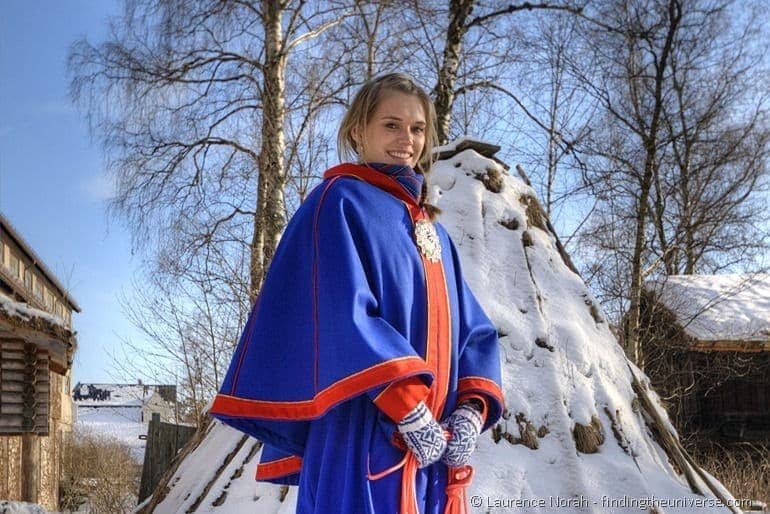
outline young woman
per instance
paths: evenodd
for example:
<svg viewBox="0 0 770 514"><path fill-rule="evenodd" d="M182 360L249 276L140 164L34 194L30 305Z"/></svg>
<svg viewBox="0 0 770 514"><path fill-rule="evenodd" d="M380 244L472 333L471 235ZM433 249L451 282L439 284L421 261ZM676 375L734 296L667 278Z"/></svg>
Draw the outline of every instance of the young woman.
<svg viewBox="0 0 770 514"><path fill-rule="evenodd" d="M426 203L425 173L429 171L435 138L435 113L428 95L405 74L391 74L372 79L361 88L341 123L338 140L341 154L358 160L326 170L323 182L311 192L286 228L221 389L211 408L212 416L264 442L256 479L299 486L297 513L402 514L464 512L464 491L473 473L468 463L478 435L497 421L503 410L497 332L462 278L458 254L443 226L432 221L438 210Z"/></svg>

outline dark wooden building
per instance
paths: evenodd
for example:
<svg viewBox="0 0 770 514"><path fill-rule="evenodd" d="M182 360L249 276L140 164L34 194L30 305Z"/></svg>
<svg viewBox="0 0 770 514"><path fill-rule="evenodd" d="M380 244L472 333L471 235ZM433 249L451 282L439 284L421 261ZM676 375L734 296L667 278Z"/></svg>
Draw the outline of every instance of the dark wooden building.
<svg viewBox="0 0 770 514"><path fill-rule="evenodd" d="M707 439L725 442L751 442L770 444L770 275L691 275L668 277L665 281L646 285L642 303L642 345L644 357L643 366L655 389L667 405L670 416L680 433L702 435Z"/></svg>
<svg viewBox="0 0 770 514"><path fill-rule="evenodd" d="M72 311L80 312L80 308L9 221L0 213L0 499L32 502L52 511L59 511L59 486L64 436L71 430L73 417L72 403L69 393L72 362L76 344L75 333L72 328Z"/></svg>

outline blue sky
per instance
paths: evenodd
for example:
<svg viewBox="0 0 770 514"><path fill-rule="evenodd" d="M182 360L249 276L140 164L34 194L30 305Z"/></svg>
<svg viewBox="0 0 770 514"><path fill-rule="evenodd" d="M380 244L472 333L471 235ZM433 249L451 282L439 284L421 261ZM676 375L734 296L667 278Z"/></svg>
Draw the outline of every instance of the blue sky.
<svg viewBox="0 0 770 514"><path fill-rule="evenodd" d="M110 355L119 352L123 337L141 342L141 337L122 314L116 296L122 291L131 292L131 279L139 265L138 258L132 258L129 233L115 221L109 222L104 210L109 191L100 150L90 139L85 122L67 97L66 55L72 42L83 35L93 42L103 39L107 18L120 12L119 0L3 0L0 21L0 208L70 292L84 310L74 318L79 344L74 366L73 385L78 381L136 380L135 376L123 376L117 371Z"/></svg>
<svg viewBox="0 0 770 514"><path fill-rule="evenodd" d="M105 31L107 16L119 13L119 3L113 0L20 1L3 0L0 21L0 209L71 293L84 311L73 318L79 344L74 366L73 385L78 381L111 381L121 378L132 381L137 377L118 377L109 354L118 348L122 337L137 339L138 335L123 316L116 298L118 291L131 291L130 280L139 261L131 257L129 234L116 222L108 222L105 210L105 200L109 194L100 150L90 139L85 122L69 101L67 94L66 57L70 44L83 34L91 41L99 40Z"/></svg>

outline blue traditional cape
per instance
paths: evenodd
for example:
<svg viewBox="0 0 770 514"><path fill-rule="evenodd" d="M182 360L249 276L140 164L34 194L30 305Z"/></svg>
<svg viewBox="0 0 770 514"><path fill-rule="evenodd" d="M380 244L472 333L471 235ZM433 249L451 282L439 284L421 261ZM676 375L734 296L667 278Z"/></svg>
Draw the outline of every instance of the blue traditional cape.
<svg viewBox="0 0 770 514"><path fill-rule="evenodd" d="M497 422L503 410L497 332L462 278L458 254L443 226L434 223L441 249L439 261L430 262L414 243L414 226L427 218L413 197L394 178L365 166L345 163L326 172L324 181L309 194L286 228L210 414L265 443L256 479L299 485L297 513L389 513L408 510L425 514L442 512L447 501L448 468L440 462L418 470L402 447L393 444L394 423L373 404L373 396L386 386L408 377L419 377L431 390L426 402L438 420L450 415L462 393L482 394L489 406L484 429Z"/></svg>

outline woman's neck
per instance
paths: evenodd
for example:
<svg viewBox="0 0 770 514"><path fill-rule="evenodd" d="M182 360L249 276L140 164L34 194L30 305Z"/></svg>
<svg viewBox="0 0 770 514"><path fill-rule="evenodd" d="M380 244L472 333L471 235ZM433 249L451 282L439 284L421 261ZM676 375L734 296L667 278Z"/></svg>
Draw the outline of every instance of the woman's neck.
<svg viewBox="0 0 770 514"><path fill-rule="evenodd" d="M369 167L394 178L418 201L421 195L424 178L422 174L417 173L415 169L408 165L393 164L372 162L361 163L361 165Z"/></svg>

